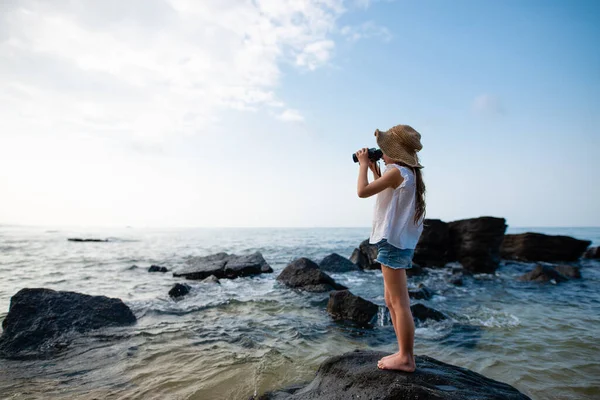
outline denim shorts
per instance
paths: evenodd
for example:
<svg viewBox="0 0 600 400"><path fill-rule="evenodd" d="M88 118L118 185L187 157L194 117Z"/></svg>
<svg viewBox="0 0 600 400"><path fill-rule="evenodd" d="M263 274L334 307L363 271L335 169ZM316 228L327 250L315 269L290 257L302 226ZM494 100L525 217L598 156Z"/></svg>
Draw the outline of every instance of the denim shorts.
<svg viewBox="0 0 600 400"><path fill-rule="evenodd" d="M412 260L414 253L414 249L400 249L388 243L386 239L383 239L377 243L378 255L375 261L379 262L381 264L394 269L407 269L412 268Z"/></svg>

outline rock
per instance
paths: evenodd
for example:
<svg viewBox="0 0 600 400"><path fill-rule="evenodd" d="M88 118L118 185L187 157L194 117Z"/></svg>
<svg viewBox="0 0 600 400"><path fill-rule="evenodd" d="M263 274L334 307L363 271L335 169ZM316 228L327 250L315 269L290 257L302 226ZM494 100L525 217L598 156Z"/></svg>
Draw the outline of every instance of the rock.
<svg viewBox="0 0 600 400"><path fill-rule="evenodd" d="M360 244L358 249L355 249L351 256L350 261L357 265L361 269L366 270L381 269L381 264L375 261L377 257L377 246L373 244L369 244L369 238Z"/></svg>
<svg viewBox="0 0 600 400"><path fill-rule="evenodd" d="M449 257L450 261L459 261L466 270L476 273L494 273L499 266L500 258L500 247L503 240L506 228L505 219L492 217L481 217L477 218L455 221L448 223L450 242Z"/></svg>
<svg viewBox="0 0 600 400"><path fill-rule="evenodd" d="M600 259L600 246L596 246L598 247L590 247L585 253L583 257L587 259Z"/></svg>
<svg viewBox="0 0 600 400"><path fill-rule="evenodd" d="M533 270L525 274L518 278L518 280L525 281L544 282L548 282L553 280L557 283L567 281L568 279L553 268L548 266L542 265L537 265Z"/></svg>
<svg viewBox="0 0 600 400"><path fill-rule="evenodd" d="M448 224L438 219L424 219L424 228L418 243L415 249L414 261L424 267L443 267L448 261L448 251L450 246L449 231Z"/></svg>
<svg viewBox="0 0 600 400"><path fill-rule="evenodd" d="M272 268L268 265L261 253L257 252L249 255L239 256L233 254L219 253L203 257L192 257L187 262L189 266L183 270L173 273L173 277L182 277L192 280L201 280L213 275L218 279L227 278L232 278L273 272Z"/></svg>
<svg viewBox="0 0 600 400"><path fill-rule="evenodd" d="M130 325L136 323L136 318L132 312L120 299L101 296L93 296L72 292L56 291L49 289L38 288L32 289L26 288L21 290L12 297L8 314L2 323L3 331L0 341L0 356L4 358L19 358L47 356L68 345L71 334L76 333L80 334L96 329L107 327Z"/></svg>
<svg viewBox="0 0 600 400"><path fill-rule="evenodd" d="M298 384L276 391L263 394L256 400L341 400L350 399L373 400L393 400L400 399L423 400L462 399L475 400L526 400L530 398L511 386L491 379L467 369L447 364L427 356L416 356L416 371L412 373L388 370L380 370L377 366L378 360L389 354L376 351L355 350L344 354L327 358L320 366L314 379L303 387Z"/></svg>
<svg viewBox="0 0 600 400"><path fill-rule="evenodd" d="M69 238L66 240L74 242L109 242L109 240L107 239L103 239L85 238Z"/></svg>
<svg viewBox="0 0 600 400"><path fill-rule="evenodd" d="M526 233L505 235L501 249L502 258L523 261L541 261L546 262L569 261L576 261L581 257L586 249L591 243L591 241L581 240L566 236L554 236L537 233L528 232Z"/></svg>
<svg viewBox="0 0 600 400"><path fill-rule="evenodd" d="M463 286L464 283L462 274L453 274L448 280L448 282L454 285L459 286Z"/></svg>
<svg viewBox="0 0 600 400"><path fill-rule="evenodd" d="M358 266L354 263L348 259L336 253L326 256L319 264L319 268L323 271L334 273L339 273L355 271L359 270Z"/></svg>
<svg viewBox="0 0 600 400"><path fill-rule="evenodd" d="M427 272L420 265L414 262L412 262L412 267L408 269L406 269L406 275L409 277L415 276L419 276L424 274Z"/></svg>
<svg viewBox="0 0 600 400"><path fill-rule="evenodd" d="M202 280L201 282L206 283L211 283L220 284L220 283L219 279L215 276L214 275L210 275L210 276Z"/></svg>
<svg viewBox="0 0 600 400"><path fill-rule="evenodd" d="M188 284L186 284L176 283L169 291L168 293L171 298L176 299L177 299L186 295L190 292L191 288Z"/></svg>
<svg viewBox="0 0 600 400"><path fill-rule="evenodd" d="M442 321L448 318L442 313L432 308L430 308L422 304L418 303L411 306L411 312L415 321L419 321L423 322L429 319L436 321Z"/></svg>
<svg viewBox="0 0 600 400"><path fill-rule="evenodd" d="M320 270L317 264L306 258L301 258L294 261L283 270L277 278L277 280L292 288L314 292L321 292L335 290L342 290L347 289L345 286L337 284L330 276Z"/></svg>
<svg viewBox="0 0 600 400"><path fill-rule="evenodd" d="M580 279L581 275L580 268L576 266L566 265L559 265L554 267L555 270L562 275L568 278Z"/></svg>
<svg viewBox="0 0 600 400"><path fill-rule="evenodd" d="M155 265L151 265L148 270L148 272L159 272L164 273L168 272L168 269L166 267Z"/></svg>
<svg viewBox="0 0 600 400"><path fill-rule="evenodd" d="M342 320L351 321L363 326L368 326L371 320L377 315L379 308L377 305L371 302L353 294L348 290L331 291L327 308L328 313L332 316L334 320Z"/></svg>
<svg viewBox="0 0 600 400"><path fill-rule="evenodd" d="M420 300L418 299L429 300L434 295L433 291L428 288L422 284L420 284L418 288L418 289L413 290L409 290L409 297L413 299Z"/></svg>

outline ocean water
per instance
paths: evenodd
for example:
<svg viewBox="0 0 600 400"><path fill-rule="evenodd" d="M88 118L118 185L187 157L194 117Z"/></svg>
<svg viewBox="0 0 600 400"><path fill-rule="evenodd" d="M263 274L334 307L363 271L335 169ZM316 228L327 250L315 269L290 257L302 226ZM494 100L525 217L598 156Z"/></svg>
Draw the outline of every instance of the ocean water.
<svg viewBox="0 0 600 400"><path fill-rule="evenodd" d="M0 226L0 321L7 315L10 297L23 287L42 287L122 298L135 312L139 323L130 327L105 329L75 338L70 348L51 359L23 361L0 360L0 399L244 399L283 386L312 379L320 363L328 357L358 348L397 351L393 329L383 309L374 329L360 329L331 321L325 310L329 294L296 292L276 282L275 278L289 262L301 256L318 261L334 251L348 258L356 246L369 235L369 228L312 229L79 229ZM516 277L531 269L535 264L504 262L495 275L478 275L466 278L462 288L446 284L447 270L430 270L427 276L410 278L410 287L422 282L437 293L424 303L450 315L449 321L419 325L416 330L415 351L475 371L513 386L535 399L600 399L600 262L581 261L583 279L559 284L537 284L516 281ZM168 273L147 273L148 266L155 263L176 271L191 256L206 255L222 251L241 255L260 250L275 273L222 281L220 286L191 281L192 292L178 303L166 295L172 284L182 281ZM383 306L383 284L380 270L331 275L339 282L349 287L352 292ZM509 228L509 232L535 231L552 234L564 234L600 243L600 228ZM108 243L68 243L67 237L110 238Z"/></svg>

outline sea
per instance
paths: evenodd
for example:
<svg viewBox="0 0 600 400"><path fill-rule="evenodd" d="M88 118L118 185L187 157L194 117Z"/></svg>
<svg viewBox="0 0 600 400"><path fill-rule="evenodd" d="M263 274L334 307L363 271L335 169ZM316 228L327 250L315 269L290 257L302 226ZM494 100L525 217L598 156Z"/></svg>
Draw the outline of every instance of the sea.
<svg viewBox="0 0 600 400"><path fill-rule="evenodd" d="M346 257L370 234L370 228L228 228L220 229L64 228L0 226L0 321L6 317L11 297L21 289L40 287L120 298L131 308L139 321L134 326L104 329L73 337L71 345L56 356L40 360L0 360L0 399L244 399L292 384L311 380L323 360L358 348L395 352L397 348L394 332L384 305L382 271L363 271L330 275L357 295L383 306L372 329L332 321L326 311L328 293L301 293L276 282L277 275L293 260L305 256L317 262L333 252ZM584 260L574 264L581 265L582 279L557 284L522 282L516 278L535 267L535 263L504 262L494 275L467 276L462 287L447 283L451 268L429 270L427 275L409 278L409 288L423 283L436 293L430 300L417 300L450 316L448 320L417 325L414 352L471 370L511 385L534 399L600 399L600 261ZM173 301L167 294L171 286L183 279L173 277L171 272L183 267L189 257L224 252L241 255L260 251L275 272L258 276L221 280L221 285L190 281L192 292L180 301ZM600 246L600 228L508 228L508 234L531 231L590 240ZM109 242L69 242L70 237L109 239ZM168 273L148 273L151 264L168 267Z"/></svg>

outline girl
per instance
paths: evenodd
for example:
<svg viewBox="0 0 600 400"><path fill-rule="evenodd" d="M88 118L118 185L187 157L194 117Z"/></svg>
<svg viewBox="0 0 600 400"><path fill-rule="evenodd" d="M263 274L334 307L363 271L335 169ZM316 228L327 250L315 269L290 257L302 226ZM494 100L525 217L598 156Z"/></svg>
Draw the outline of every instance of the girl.
<svg viewBox="0 0 600 400"><path fill-rule="evenodd" d="M397 353L384 357L378 361L378 368L412 372L416 369L413 351L414 339L414 324L411 312L407 286L406 269L411 268L414 250L423 229L423 220L425 213L425 190L417 154L422 148L419 133L408 125L398 125L385 132L375 131L378 145L382 151L386 168L382 176L376 162L369 161L367 148L360 149L356 154L360 164L357 191L359 197L364 198L377 194L370 243L377 245L378 251L377 261L381 263L384 282L385 303L389 310L397 339L399 348ZM367 167L373 172L374 181L369 184L367 176Z"/></svg>

